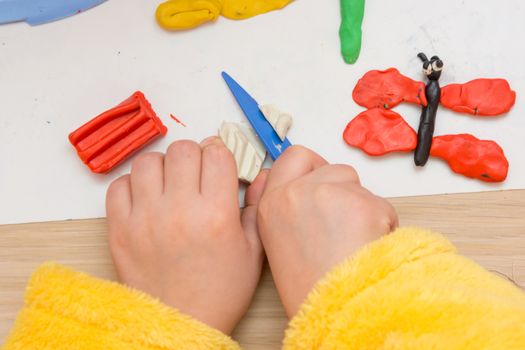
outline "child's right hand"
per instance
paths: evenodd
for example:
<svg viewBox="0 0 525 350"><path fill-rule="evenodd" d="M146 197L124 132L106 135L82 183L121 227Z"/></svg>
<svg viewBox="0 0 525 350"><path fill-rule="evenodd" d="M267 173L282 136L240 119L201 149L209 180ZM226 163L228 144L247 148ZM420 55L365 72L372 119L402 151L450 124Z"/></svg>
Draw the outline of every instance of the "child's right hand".
<svg viewBox="0 0 525 350"><path fill-rule="evenodd" d="M295 146L288 149L275 163L270 173L258 211L258 222L259 232L270 264L274 280L287 314L290 318L295 315L304 300L317 281L334 266L342 261L366 244L392 231L398 224L397 214L392 206L385 200L374 195L360 185L358 175L352 167L345 165L329 165L326 160L308 149L299 146Z"/></svg>

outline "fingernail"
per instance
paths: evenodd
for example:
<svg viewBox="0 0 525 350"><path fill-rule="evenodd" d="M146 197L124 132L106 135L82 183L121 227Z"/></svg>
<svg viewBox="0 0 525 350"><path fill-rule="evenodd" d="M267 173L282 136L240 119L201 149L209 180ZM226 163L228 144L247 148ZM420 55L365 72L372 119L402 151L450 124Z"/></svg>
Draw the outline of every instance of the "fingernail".
<svg viewBox="0 0 525 350"><path fill-rule="evenodd" d="M221 139L219 137L215 136L211 136L203 140L200 144L201 148L204 148L209 146L218 144L222 143Z"/></svg>

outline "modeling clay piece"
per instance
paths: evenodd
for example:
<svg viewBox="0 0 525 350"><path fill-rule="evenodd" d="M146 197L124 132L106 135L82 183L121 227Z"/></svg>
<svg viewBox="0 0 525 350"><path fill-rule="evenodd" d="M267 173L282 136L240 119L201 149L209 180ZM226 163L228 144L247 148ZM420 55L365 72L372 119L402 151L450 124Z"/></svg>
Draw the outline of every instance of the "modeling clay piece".
<svg viewBox="0 0 525 350"><path fill-rule="evenodd" d="M426 106L427 102L425 94L425 83L416 81L404 76L395 68L390 68L382 71L378 70L373 70L368 72L359 80L354 89L352 95L355 102L360 105L367 108L379 108L390 109L405 101L421 105Z"/></svg>
<svg viewBox="0 0 525 350"><path fill-rule="evenodd" d="M186 127L186 124L184 123L178 118L172 114L170 114L170 118L174 120L177 123L183 126L184 127Z"/></svg>
<svg viewBox="0 0 525 350"><path fill-rule="evenodd" d="M24 21L31 25L38 25L58 20L80 13L98 5L106 1L106 0L20 0L0 0L0 24L13 22Z"/></svg>
<svg viewBox="0 0 525 350"><path fill-rule="evenodd" d="M441 93L441 101L442 105L457 112L483 116L496 116L508 112L515 103L516 95L511 89L508 82L503 79L476 79L464 84L451 84L442 88Z"/></svg>
<svg viewBox="0 0 525 350"><path fill-rule="evenodd" d="M429 59L421 52L418 56L423 61L423 71L428 79L423 96L422 91L422 84L403 76L394 68L383 71L372 71L365 74L355 87L353 97L356 103L371 109L362 113L349 123L343 134L346 143L362 149L368 154L379 155L395 150L408 151L411 139L406 140L410 127L399 121L400 115L386 113L380 109L389 109L403 101L418 103L422 105L422 109L415 148L414 161L417 166L424 166L430 155L445 159L454 171L468 177L490 182L504 181L508 170L508 162L499 146L494 141L481 141L467 134L433 137L437 111L440 101L444 106L459 112L489 116L498 115L509 111L515 101L515 93L504 79L477 79L464 84L454 84L440 88L439 81L444 64L436 55Z"/></svg>
<svg viewBox="0 0 525 350"><path fill-rule="evenodd" d="M156 12L156 17L158 22L163 28L172 30L189 29L196 27L206 22L216 20L220 14L222 7L220 0L170 0L159 5Z"/></svg>
<svg viewBox="0 0 525 350"><path fill-rule="evenodd" d="M159 5L157 9L156 14L157 21L163 28L171 30L181 30L194 28L206 22L215 21L220 14L225 17L236 20L249 18L261 14L274 10L281 9L294 0L169 0Z"/></svg>
<svg viewBox="0 0 525 350"><path fill-rule="evenodd" d="M480 140L473 136L468 134L462 134L458 135L448 135L435 137L432 144L431 155L446 160L453 171L468 177L490 182L500 182L506 179L509 165L502 149L497 143L489 140Z"/></svg>
<svg viewBox="0 0 525 350"><path fill-rule="evenodd" d="M425 89L425 94L428 102L426 106L423 106L418 131L418 141L414 156L414 161L417 166L424 166L428 160L434 132L436 115L440 100L441 92L439 81L443 67L443 63L437 56L433 56L430 61L428 59L425 54L421 53L417 55L423 61L423 71L428 79Z"/></svg>
<svg viewBox="0 0 525 350"><path fill-rule="evenodd" d="M416 147L417 141L417 136L415 132L397 112L375 108L362 112L349 123L346 128L343 135L344 139L349 145L360 148L368 154L374 156L384 155L384 154L395 151L411 151Z"/></svg>
<svg viewBox="0 0 525 350"><path fill-rule="evenodd" d="M264 116L268 121L276 132L279 137L283 142L287 134L293 123L293 120L290 114L285 113L281 112L278 108L272 105L264 105L259 107Z"/></svg>
<svg viewBox="0 0 525 350"><path fill-rule="evenodd" d="M237 166L238 176L240 180L249 183L251 183L259 173L266 156L266 150L253 131L250 127L235 123L223 122L219 130L219 135L229 150L233 153Z"/></svg>
<svg viewBox="0 0 525 350"><path fill-rule="evenodd" d="M164 136L168 131L152 109L150 104L141 92L135 92L132 96L114 108L99 115L69 135L69 140L76 149L79 156L86 165L95 173L104 173L109 171L135 151L139 149L159 136Z"/></svg>
<svg viewBox="0 0 525 350"><path fill-rule="evenodd" d="M339 33L341 44L341 51L343 58L346 63L352 64L356 62L360 54L362 38L362 23L364 15L365 0L340 0L341 12L341 24Z"/></svg>

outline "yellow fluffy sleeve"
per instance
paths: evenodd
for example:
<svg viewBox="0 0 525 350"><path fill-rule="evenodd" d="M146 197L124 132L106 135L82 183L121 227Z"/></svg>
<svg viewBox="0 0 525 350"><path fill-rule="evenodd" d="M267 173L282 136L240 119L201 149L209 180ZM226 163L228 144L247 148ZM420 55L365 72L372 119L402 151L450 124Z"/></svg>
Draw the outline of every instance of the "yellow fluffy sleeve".
<svg viewBox="0 0 525 350"><path fill-rule="evenodd" d="M167 306L147 295L116 283L97 279L55 264L45 264L34 273L29 283L25 298L25 306L19 314L12 331L3 350L26 349L53 350L69 349L86 350L102 349L107 350L125 350L216 349L241 349L232 339L220 332Z"/></svg>
<svg viewBox="0 0 525 350"><path fill-rule="evenodd" d="M510 282L488 272L476 264L458 255L455 249L443 236L419 229L404 228L367 246L328 273L314 288L296 316L291 320L284 343L284 349L401 349L405 350L418 349L525 349L525 294Z"/></svg>

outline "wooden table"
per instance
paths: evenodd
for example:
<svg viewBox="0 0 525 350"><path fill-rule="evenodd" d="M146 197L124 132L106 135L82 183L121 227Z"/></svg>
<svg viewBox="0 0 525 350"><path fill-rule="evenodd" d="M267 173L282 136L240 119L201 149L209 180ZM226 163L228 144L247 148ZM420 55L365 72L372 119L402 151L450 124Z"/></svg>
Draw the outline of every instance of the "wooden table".
<svg viewBox="0 0 525 350"><path fill-rule="evenodd" d="M525 190L399 198L390 199L399 213L401 225L418 225L441 232L457 245L461 252L490 270L508 277L521 287L525 288ZM85 220L0 226L0 344L4 340L22 303L24 287L31 272L42 262L52 260L65 264L99 277L111 279L115 277L106 242L106 219ZM247 349L278 349L280 344L287 321L276 292L269 270L265 268L262 279L251 308L233 336Z"/></svg>

